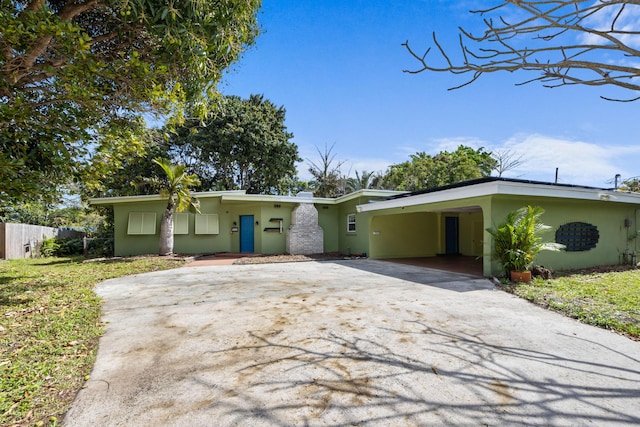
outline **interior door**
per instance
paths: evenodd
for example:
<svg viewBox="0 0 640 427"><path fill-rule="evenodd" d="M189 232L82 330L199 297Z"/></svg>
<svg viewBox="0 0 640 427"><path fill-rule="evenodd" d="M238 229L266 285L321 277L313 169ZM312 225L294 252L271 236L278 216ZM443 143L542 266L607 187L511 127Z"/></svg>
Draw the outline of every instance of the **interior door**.
<svg viewBox="0 0 640 427"><path fill-rule="evenodd" d="M241 215L240 218L240 253L254 253L254 215Z"/></svg>

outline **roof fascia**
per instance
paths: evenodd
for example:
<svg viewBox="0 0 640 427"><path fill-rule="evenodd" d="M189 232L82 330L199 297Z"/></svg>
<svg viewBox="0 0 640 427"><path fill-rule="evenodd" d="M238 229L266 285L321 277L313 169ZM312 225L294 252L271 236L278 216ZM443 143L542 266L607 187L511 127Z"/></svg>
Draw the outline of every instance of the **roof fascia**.
<svg viewBox="0 0 640 427"><path fill-rule="evenodd" d="M548 184L502 181L491 181L483 183L449 189L395 199L374 202L364 205L357 206L357 212L366 212L442 202L493 195L509 195L545 197L598 201L605 201L640 204L640 194L628 193L623 193L611 190L580 187L562 187Z"/></svg>
<svg viewBox="0 0 640 427"><path fill-rule="evenodd" d="M321 198L310 198L291 196L269 195L246 194L244 195L222 195L222 202L253 202L260 201L264 202L287 203L302 203L306 202L311 203L326 203L330 204L335 203L335 199Z"/></svg>
<svg viewBox="0 0 640 427"><path fill-rule="evenodd" d="M361 197L387 197L407 193L406 191L386 190L361 189L356 191L339 197L335 199L337 204L341 203Z"/></svg>
<svg viewBox="0 0 640 427"><path fill-rule="evenodd" d="M383 190L361 190L336 198L326 198L316 197L308 198L293 196L269 195L247 194L245 190L231 190L225 191L196 192L192 193L195 198L204 198L221 197L223 202L254 202L297 203L301 203L308 202L316 204L337 204L361 197L386 197L406 193L401 191ZM158 194L152 195L124 196L98 198L93 198L88 201L92 205L110 205L126 203L161 201L166 200Z"/></svg>
<svg viewBox="0 0 640 427"><path fill-rule="evenodd" d="M163 201L167 199L158 194L151 195L122 196L99 198L93 198L89 199L89 205L111 205L125 203L145 202L152 201ZM196 198L203 198L220 197L229 194L245 194L246 190L228 190L226 191L193 192L192 196Z"/></svg>

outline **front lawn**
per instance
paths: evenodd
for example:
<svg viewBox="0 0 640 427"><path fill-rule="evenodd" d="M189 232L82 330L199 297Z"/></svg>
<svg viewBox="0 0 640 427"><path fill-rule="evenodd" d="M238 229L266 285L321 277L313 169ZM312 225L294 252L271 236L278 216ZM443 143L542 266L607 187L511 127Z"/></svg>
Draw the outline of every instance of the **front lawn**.
<svg viewBox="0 0 640 427"><path fill-rule="evenodd" d="M636 340L640 339L640 269L632 269L625 271L588 271L559 274L557 278L549 280L544 280L537 278L528 284L521 283L507 286L508 290L519 296L535 303L586 323L615 331L627 335Z"/></svg>
<svg viewBox="0 0 640 427"><path fill-rule="evenodd" d="M98 338L102 332L100 321L100 299L93 293L93 288L99 281L121 276L176 267L184 264L181 260L155 257L82 263L82 259L54 258L0 261L0 425L57 425L72 402L77 392L87 378L94 363Z"/></svg>

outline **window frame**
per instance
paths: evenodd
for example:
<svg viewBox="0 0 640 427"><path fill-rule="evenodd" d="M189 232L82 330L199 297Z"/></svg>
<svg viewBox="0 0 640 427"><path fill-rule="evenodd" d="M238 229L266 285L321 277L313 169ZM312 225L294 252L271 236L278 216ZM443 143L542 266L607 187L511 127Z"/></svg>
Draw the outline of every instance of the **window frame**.
<svg viewBox="0 0 640 427"><path fill-rule="evenodd" d="M356 233L357 229L356 224L356 214L354 213L349 213L351 214L347 214L347 232L350 233Z"/></svg>

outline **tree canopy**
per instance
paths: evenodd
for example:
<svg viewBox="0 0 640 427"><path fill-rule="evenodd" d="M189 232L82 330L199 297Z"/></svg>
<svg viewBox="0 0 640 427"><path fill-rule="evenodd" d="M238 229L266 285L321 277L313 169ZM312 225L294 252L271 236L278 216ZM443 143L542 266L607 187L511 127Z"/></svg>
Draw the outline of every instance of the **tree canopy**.
<svg viewBox="0 0 640 427"><path fill-rule="evenodd" d="M94 178L80 183L80 191L83 198L100 197L127 196L159 193L164 184L158 175L158 166L153 159L169 157L169 144L162 131L158 129L146 129L137 141L136 146L142 146L137 150L133 150L126 155L113 159L108 152L95 152L91 162L85 175L93 175Z"/></svg>
<svg viewBox="0 0 640 427"><path fill-rule="evenodd" d="M454 152L443 151L435 155L429 155L424 152L419 152L410 156L410 160L399 164L391 165L383 178L384 188L408 191L413 191L431 188L488 176L496 166L496 162L490 153L481 148L475 150L469 147L461 145Z"/></svg>
<svg viewBox="0 0 640 427"><path fill-rule="evenodd" d="M640 194L640 177L632 177L630 178L624 179L621 186L619 187L621 190L633 192L639 192Z"/></svg>
<svg viewBox="0 0 640 427"><path fill-rule="evenodd" d="M504 0L491 7L470 12L482 17L486 28L481 34L477 35L459 27L459 54L456 58L450 50L445 49L434 33L433 43L440 56L440 60L430 57L431 48L420 54L410 46L408 40L404 45L419 65L417 69L404 71L416 74L425 71L444 72L469 76L467 81L450 89L456 89L474 82L484 74L505 71L530 71L538 75L521 83L540 82L547 88L567 85L612 86L621 88L632 95L620 97L601 96L605 99L623 101L640 100L640 68L637 64L640 57L640 27L636 24L640 13L640 0L543 0Z"/></svg>
<svg viewBox="0 0 640 427"><path fill-rule="evenodd" d="M243 189L252 194L286 194L295 181L296 173L295 163L300 161L297 146L290 140L294 135L286 130L285 121L286 110L282 106L278 107L261 95L251 95L248 100L235 96L226 96L220 100L219 109L203 122L196 120L191 120L177 130L169 140L170 145L169 152L175 162L187 164L188 172L198 174L202 183L198 190L222 190Z"/></svg>
<svg viewBox="0 0 640 427"><path fill-rule="evenodd" d="M0 174L0 195L6 198L24 198L41 191L40 184L47 189L73 176L80 178L83 166L96 150L111 153L112 158L136 148L136 137L140 130L140 114L146 112L168 115L176 119L204 113L208 104L205 100L214 96L223 71L232 64L255 39L258 33L256 15L261 0L175 1L139 0L0 0ZM128 134L126 138L112 138L114 133Z"/></svg>
<svg viewBox="0 0 640 427"><path fill-rule="evenodd" d="M373 188L377 188L380 184L381 175L374 171L361 170L361 172L356 170L355 173L355 177L351 177L347 178L346 183L346 192L354 192L360 190Z"/></svg>

